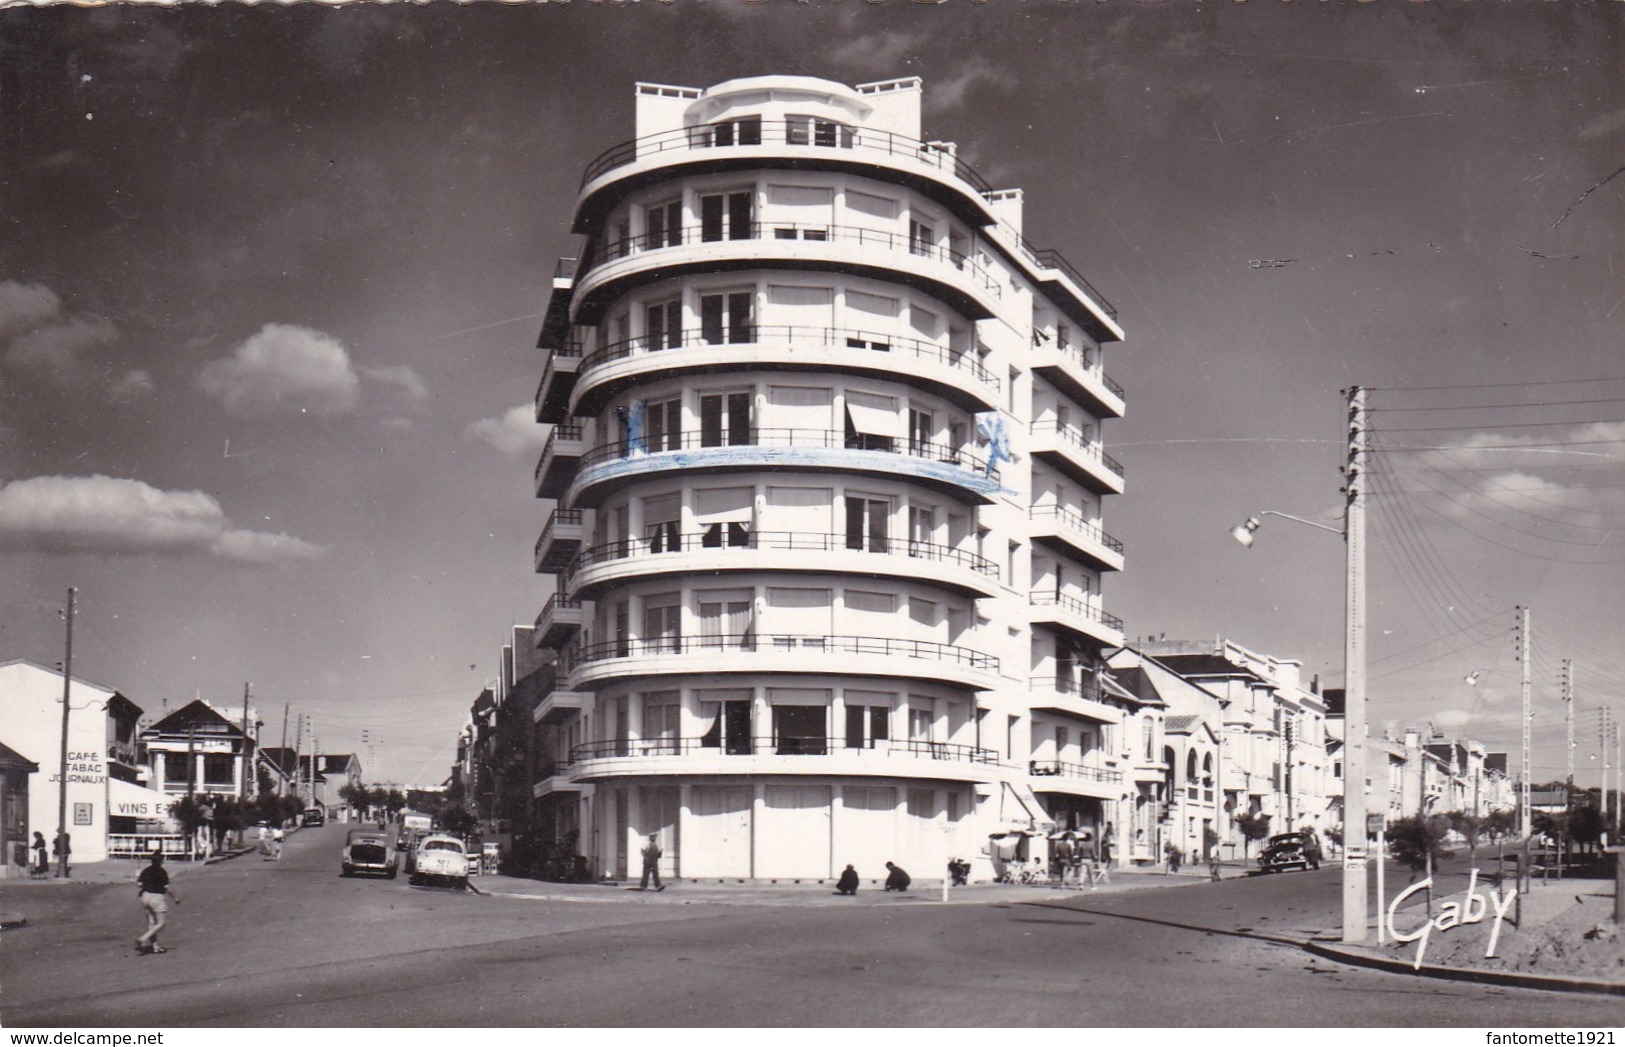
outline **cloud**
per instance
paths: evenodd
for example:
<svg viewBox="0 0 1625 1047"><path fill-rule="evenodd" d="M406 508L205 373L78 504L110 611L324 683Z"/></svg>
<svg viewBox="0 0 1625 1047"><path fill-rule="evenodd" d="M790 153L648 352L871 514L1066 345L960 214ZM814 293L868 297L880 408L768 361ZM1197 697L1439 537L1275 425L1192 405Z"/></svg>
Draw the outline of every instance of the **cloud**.
<svg viewBox="0 0 1625 1047"><path fill-rule="evenodd" d="M1426 486L1445 496L1449 502L1443 511L1456 520L1483 515L1493 509L1515 510L1536 519L1542 526L1611 534L1609 518L1625 513L1625 492L1614 486L1596 485L1593 477L1575 477L1595 470L1574 470L1571 466L1625 461L1625 422L1585 422L1561 429L1544 430L1541 436L1490 431L1473 434L1456 446L1424 453L1423 464L1441 469L1448 481L1424 481ZM1466 471L1471 479L1455 479Z"/></svg>
<svg viewBox="0 0 1625 1047"><path fill-rule="evenodd" d="M44 284L25 284L8 280L0 282L0 341L32 329L47 321L57 319L61 314L60 298Z"/></svg>
<svg viewBox="0 0 1625 1047"><path fill-rule="evenodd" d="M359 400L360 379L343 344L329 335L302 326L270 323L238 346L230 356L208 362L197 374L196 383L203 392L219 401L228 413L247 417L308 412L329 417L353 410Z"/></svg>
<svg viewBox="0 0 1625 1047"><path fill-rule="evenodd" d="M72 317L39 326L14 339L6 354L6 359L10 364L40 372L64 385L75 383L83 370L83 357L94 350L102 348L118 338L118 328L111 322L101 318Z"/></svg>
<svg viewBox="0 0 1625 1047"><path fill-rule="evenodd" d="M939 79L934 79L925 84L925 96L931 108L938 112L960 108L966 104L968 95L979 84L991 84L1009 89L1015 86L1015 79L1007 69L1003 71L984 56L973 54L967 59L956 64L952 73Z"/></svg>
<svg viewBox="0 0 1625 1047"><path fill-rule="evenodd" d="M110 394L115 400L128 401L144 398L153 394L157 388L151 374L144 370L134 369L127 372L110 386Z"/></svg>
<svg viewBox="0 0 1625 1047"><path fill-rule="evenodd" d="M407 366L363 366L358 369L361 377L387 387L392 387L409 402L419 403L427 399L428 391L424 382L413 369Z"/></svg>
<svg viewBox="0 0 1625 1047"><path fill-rule="evenodd" d="M1468 710L1457 708L1451 708L1437 711L1430 716L1431 721L1436 727L1446 729L1457 729L1465 727L1473 721L1475 715Z"/></svg>
<svg viewBox="0 0 1625 1047"><path fill-rule="evenodd" d="M0 488L0 550L113 555L178 555L207 556L232 562L258 564L315 559L326 552L321 547L287 535L245 531L232 526L214 497L199 491L163 491L137 480L96 475L85 477L53 476L16 480Z"/></svg>
<svg viewBox="0 0 1625 1047"><path fill-rule="evenodd" d="M511 409L500 417L482 419L470 424L465 431L466 436L484 441L505 454L516 456L529 452L538 453L545 441L546 429L535 421L533 405L525 404Z"/></svg>

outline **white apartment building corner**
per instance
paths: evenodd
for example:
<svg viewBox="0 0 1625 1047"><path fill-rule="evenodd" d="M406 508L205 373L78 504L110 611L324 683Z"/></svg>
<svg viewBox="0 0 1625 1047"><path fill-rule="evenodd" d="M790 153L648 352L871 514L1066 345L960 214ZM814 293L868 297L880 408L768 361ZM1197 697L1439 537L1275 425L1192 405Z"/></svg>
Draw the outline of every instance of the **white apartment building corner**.
<svg viewBox="0 0 1625 1047"><path fill-rule="evenodd" d="M1063 258L1021 239L1021 193L988 186L948 143L922 140L917 78L850 86L808 77L763 76L701 88L637 84L635 137L589 163L575 209L582 249L559 266L539 343L545 354L536 418L553 426L535 471L537 497L556 500L535 546L536 568L559 582L536 622L536 643L560 651L555 688L536 705L535 819L560 841L573 841L597 878L637 876L641 844L651 833L662 843L664 875L698 879L830 880L849 862L872 880L889 860L933 880L953 856L981 865L992 832L1104 828L1136 807L1124 725L1139 704L1103 683L1101 651L1122 644L1121 623L1107 611L1101 579L1123 566L1123 544L1103 530L1103 501L1123 489L1123 468L1103 450L1101 424L1123 414L1122 390L1104 374L1101 347L1124 337L1108 305Z"/></svg>

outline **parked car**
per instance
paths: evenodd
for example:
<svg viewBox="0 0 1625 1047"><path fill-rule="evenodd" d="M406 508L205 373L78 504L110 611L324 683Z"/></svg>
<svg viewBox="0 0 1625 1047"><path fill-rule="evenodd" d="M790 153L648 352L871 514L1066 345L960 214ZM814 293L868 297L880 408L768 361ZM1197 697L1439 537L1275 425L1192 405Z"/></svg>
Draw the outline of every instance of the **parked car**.
<svg viewBox="0 0 1625 1047"><path fill-rule="evenodd" d="M302 818L302 826L321 826L325 825L326 819L325 809L314 807L304 810Z"/></svg>
<svg viewBox="0 0 1625 1047"><path fill-rule="evenodd" d="M439 885L466 888L469 880L467 851L462 841L456 837L441 833L432 833L422 837L417 844L408 881L414 885Z"/></svg>
<svg viewBox="0 0 1625 1047"><path fill-rule="evenodd" d="M1270 836L1266 846L1257 860L1262 871L1268 873L1295 867L1307 870L1309 863L1305 851L1307 834L1300 832L1289 832Z"/></svg>
<svg viewBox="0 0 1625 1047"><path fill-rule="evenodd" d="M361 873L382 874L391 880L397 876L398 857L393 836L387 833L374 830L358 829L349 832L341 856L341 875L351 876Z"/></svg>

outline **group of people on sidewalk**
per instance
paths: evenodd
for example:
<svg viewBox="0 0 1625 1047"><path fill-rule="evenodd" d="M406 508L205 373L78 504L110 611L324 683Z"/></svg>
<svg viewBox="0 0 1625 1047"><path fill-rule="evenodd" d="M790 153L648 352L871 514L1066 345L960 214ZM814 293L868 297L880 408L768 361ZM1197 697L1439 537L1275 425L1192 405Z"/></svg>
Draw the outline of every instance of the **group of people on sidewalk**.
<svg viewBox="0 0 1625 1047"><path fill-rule="evenodd" d="M71 874L71 843L70 834L60 831L49 846L49 858L47 854L47 843L41 832L35 831L30 846L31 858L29 866L30 879L44 879L49 878L52 858L58 867L56 875L60 878L69 878Z"/></svg>

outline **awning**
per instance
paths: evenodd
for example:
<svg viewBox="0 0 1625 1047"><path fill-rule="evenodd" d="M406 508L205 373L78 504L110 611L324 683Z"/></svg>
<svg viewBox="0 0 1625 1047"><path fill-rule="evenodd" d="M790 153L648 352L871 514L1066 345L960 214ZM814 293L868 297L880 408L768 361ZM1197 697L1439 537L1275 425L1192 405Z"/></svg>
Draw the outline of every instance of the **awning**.
<svg viewBox="0 0 1625 1047"><path fill-rule="evenodd" d="M1006 782L1002 783L1007 794L1014 799L1015 803L1004 807L1003 820L1007 822L1020 819L1024 815L1031 823L1034 829L1041 831L1055 828L1057 824L1048 814L1034 791L1028 786Z"/></svg>
<svg viewBox="0 0 1625 1047"><path fill-rule="evenodd" d="M897 411L895 401L888 397L871 397L849 392L846 398L846 407L854 429L864 435L901 439L904 435L904 425Z"/></svg>
<svg viewBox="0 0 1625 1047"><path fill-rule="evenodd" d="M167 819L171 806L178 798L125 781L108 778L108 816L154 820Z"/></svg>

